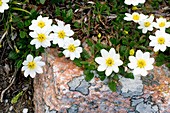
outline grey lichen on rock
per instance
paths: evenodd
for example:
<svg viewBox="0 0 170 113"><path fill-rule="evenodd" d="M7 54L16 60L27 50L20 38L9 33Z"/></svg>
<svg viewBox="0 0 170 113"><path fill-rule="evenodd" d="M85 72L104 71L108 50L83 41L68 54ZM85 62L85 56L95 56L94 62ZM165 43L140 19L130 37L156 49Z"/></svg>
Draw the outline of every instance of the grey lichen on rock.
<svg viewBox="0 0 170 113"><path fill-rule="evenodd" d="M89 91L90 83L85 81L84 76L83 74L82 76L73 78L73 80L69 82L68 81L69 90L72 91L77 91L84 95L88 95L89 93Z"/></svg>
<svg viewBox="0 0 170 113"><path fill-rule="evenodd" d="M120 74L119 78L119 82L120 82L122 86L121 91L121 95L125 97L131 97L135 95L142 95L143 93L143 86L141 78L141 76L138 76L140 75L134 77L134 79L133 79L122 77Z"/></svg>

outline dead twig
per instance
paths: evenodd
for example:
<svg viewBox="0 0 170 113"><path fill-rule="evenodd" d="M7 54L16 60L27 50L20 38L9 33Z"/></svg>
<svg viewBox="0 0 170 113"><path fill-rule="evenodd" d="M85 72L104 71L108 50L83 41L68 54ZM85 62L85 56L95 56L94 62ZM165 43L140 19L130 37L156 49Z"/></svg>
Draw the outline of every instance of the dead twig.
<svg viewBox="0 0 170 113"><path fill-rule="evenodd" d="M15 68L15 71L12 76L12 80L10 84L9 83L8 87L4 89L1 93L0 103L1 102L3 102L3 97L5 92L11 87L15 80L17 72L18 72L18 69Z"/></svg>
<svg viewBox="0 0 170 113"><path fill-rule="evenodd" d="M6 35L8 32L7 30L6 30L0 39L0 45L3 39Z"/></svg>

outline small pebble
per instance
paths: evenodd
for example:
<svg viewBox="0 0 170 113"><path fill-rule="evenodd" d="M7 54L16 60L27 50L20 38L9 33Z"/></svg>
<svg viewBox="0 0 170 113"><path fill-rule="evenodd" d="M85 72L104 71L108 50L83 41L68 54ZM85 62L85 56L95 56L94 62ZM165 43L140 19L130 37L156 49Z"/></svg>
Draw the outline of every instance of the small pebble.
<svg viewBox="0 0 170 113"><path fill-rule="evenodd" d="M28 113L28 109L26 108L24 108L22 113Z"/></svg>

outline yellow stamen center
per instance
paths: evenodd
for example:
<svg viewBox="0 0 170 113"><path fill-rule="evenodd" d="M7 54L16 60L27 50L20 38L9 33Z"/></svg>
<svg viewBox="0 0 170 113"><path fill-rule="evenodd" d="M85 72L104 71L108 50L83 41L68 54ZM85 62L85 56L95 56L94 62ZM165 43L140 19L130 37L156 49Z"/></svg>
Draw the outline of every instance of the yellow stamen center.
<svg viewBox="0 0 170 113"><path fill-rule="evenodd" d="M0 5L1 7L3 3L2 0L0 0Z"/></svg>
<svg viewBox="0 0 170 113"><path fill-rule="evenodd" d="M63 31L65 30L62 30L58 32L58 37L64 39L66 35L67 34Z"/></svg>
<svg viewBox="0 0 170 113"><path fill-rule="evenodd" d="M36 63L33 61L28 63L28 68L31 69L35 69L36 67Z"/></svg>
<svg viewBox="0 0 170 113"><path fill-rule="evenodd" d="M68 49L70 52L74 52L76 48L74 44L70 44L68 47Z"/></svg>
<svg viewBox="0 0 170 113"><path fill-rule="evenodd" d="M157 40L159 45L160 43L161 45L165 43L165 38L164 37L159 37Z"/></svg>
<svg viewBox="0 0 170 113"><path fill-rule="evenodd" d="M45 34L38 34L38 38L37 39L41 42L42 42L47 39L46 38Z"/></svg>
<svg viewBox="0 0 170 113"><path fill-rule="evenodd" d="M134 14L133 16L133 20L139 20L140 18L141 17L137 14Z"/></svg>
<svg viewBox="0 0 170 113"><path fill-rule="evenodd" d="M139 59L137 62L137 66L140 68L144 68L146 65L146 61L143 59Z"/></svg>
<svg viewBox="0 0 170 113"><path fill-rule="evenodd" d="M115 62L114 63L114 59L109 57L109 58L106 59L106 65L109 66L113 66Z"/></svg>
<svg viewBox="0 0 170 113"><path fill-rule="evenodd" d="M38 26L41 28L43 28L45 26L45 22L43 22L42 20L38 22Z"/></svg>
<svg viewBox="0 0 170 113"><path fill-rule="evenodd" d="M147 27L149 27L151 23L149 22L144 22L144 26Z"/></svg>
<svg viewBox="0 0 170 113"><path fill-rule="evenodd" d="M165 22L160 22L159 25L159 27L164 27L165 26Z"/></svg>

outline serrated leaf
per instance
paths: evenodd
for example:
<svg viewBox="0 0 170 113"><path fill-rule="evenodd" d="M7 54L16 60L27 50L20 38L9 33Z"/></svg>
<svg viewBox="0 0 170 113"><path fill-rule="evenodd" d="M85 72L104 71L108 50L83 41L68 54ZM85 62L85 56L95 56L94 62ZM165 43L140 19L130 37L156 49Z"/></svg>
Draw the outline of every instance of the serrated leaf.
<svg viewBox="0 0 170 113"><path fill-rule="evenodd" d="M116 83L112 81L108 83L108 87L109 87L111 91L115 92L116 90Z"/></svg>

